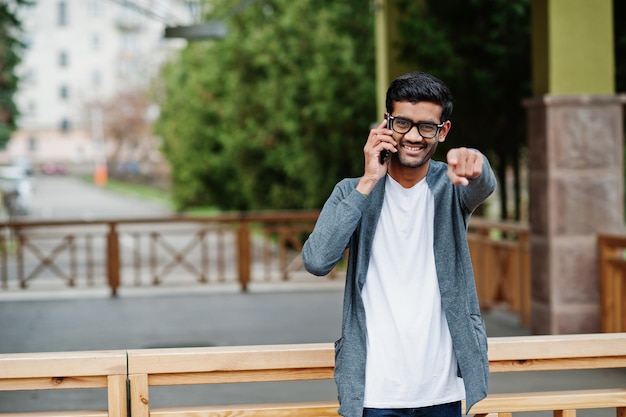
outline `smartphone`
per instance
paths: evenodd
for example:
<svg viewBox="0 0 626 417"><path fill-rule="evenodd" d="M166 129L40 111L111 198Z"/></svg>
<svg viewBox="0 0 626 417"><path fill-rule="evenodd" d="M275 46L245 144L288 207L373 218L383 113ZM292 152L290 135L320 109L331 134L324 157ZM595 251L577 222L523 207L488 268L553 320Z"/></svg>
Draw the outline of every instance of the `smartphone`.
<svg viewBox="0 0 626 417"><path fill-rule="evenodd" d="M381 165L384 165L387 160L389 159L390 155L390 151L385 149L386 150L381 151L379 157L379 161ZM386 128L390 128L389 123L390 125L389 114L390 113L385 113L384 117L387 122Z"/></svg>

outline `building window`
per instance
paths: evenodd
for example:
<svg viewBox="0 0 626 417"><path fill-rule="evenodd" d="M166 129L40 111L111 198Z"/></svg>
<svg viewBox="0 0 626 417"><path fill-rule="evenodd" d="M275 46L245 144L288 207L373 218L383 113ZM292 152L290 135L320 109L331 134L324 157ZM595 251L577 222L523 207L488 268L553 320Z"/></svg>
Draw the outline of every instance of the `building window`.
<svg viewBox="0 0 626 417"><path fill-rule="evenodd" d="M29 100L27 106L27 114L31 115L32 116L36 115L36 102L32 100Z"/></svg>
<svg viewBox="0 0 626 417"><path fill-rule="evenodd" d="M31 34L25 33L23 34L22 35L22 42L24 46L24 49L31 49L33 46L33 38Z"/></svg>
<svg viewBox="0 0 626 417"><path fill-rule="evenodd" d="M27 145L29 153L30 152L34 152L37 150L38 146L38 141L36 137L30 137L29 136Z"/></svg>
<svg viewBox="0 0 626 417"><path fill-rule="evenodd" d="M68 118L63 118L60 123L60 130L65 133L69 132L71 129L71 124Z"/></svg>
<svg viewBox="0 0 626 417"><path fill-rule="evenodd" d="M91 49L95 51L99 50L101 46L101 42L100 37L98 34L93 34L91 37Z"/></svg>
<svg viewBox="0 0 626 417"><path fill-rule="evenodd" d="M103 7L102 0L90 0L88 4L89 15L93 17L99 17L103 15Z"/></svg>
<svg viewBox="0 0 626 417"><path fill-rule="evenodd" d="M64 51L61 51L58 56L59 64L60 67L67 67L69 62L68 53Z"/></svg>
<svg viewBox="0 0 626 417"><path fill-rule="evenodd" d="M122 45L122 50L127 53L132 54L136 53L140 50L139 38L138 34L134 33L123 33L121 41Z"/></svg>
<svg viewBox="0 0 626 417"><path fill-rule="evenodd" d="M94 70L92 73L92 84L95 86L101 86L102 82L102 72L99 70Z"/></svg>
<svg viewBox="0 0 626 417"><path fill-rule="evenodd" d="M69 87L66 85L62 85L59 90L59 98L62 100L67 100L69 97Z"/></svg>
<svg viewBox="0 0 626 417"><path fill-rule="evenodd" d="M21 77L21 82L25 84L32 85L36 84L36 76L37 74L35 69L33 68L27 68Z"/></svg>
<svg viewBox="0 0 626 417"><path fill-rule="evenodd" d="M57 3L57 21L59 26L68 26L67 5L65 1L61 1Z"/></svg>

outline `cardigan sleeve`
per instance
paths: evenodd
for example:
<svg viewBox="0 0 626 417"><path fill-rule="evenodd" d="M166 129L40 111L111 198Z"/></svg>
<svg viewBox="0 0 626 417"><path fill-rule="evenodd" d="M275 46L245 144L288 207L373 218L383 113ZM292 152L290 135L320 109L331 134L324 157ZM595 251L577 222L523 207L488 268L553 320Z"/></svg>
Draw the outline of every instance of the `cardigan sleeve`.
<svg viewBox="0 0 626 417"><path fill-rule="evenodd" d="M470 180L468 186L459 186L461 194L461 200L466 210L471 213L492 194L496 186L496 180L495 175L487 158L484 154L483 157L483 167L481 175L477 178Z"/></svg>
<svg viewBox="0 0 626 417"><path fill-rule="evenodd" d="M336 185L331 195L322 209L313 231L304 244L302 255L303 263L306 270L315 275L322 276L328 274L342 258L351 238L361 219L364 209L368 202L367 198L355 189L357 180L353 179L344 179Z"/></svg>

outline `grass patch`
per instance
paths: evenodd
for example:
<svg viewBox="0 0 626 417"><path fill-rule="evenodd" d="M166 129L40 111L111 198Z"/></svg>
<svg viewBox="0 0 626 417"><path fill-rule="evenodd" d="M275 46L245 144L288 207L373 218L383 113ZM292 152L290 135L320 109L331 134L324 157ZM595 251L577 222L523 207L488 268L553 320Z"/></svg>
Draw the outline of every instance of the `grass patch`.
<svg viewBox="0 0 626 417"><path fill-rule="evenodd" d="M190 208L184 211L183 213L187 215L194 216L198 216L200 217L205 216L209 216L218 214L222 213L222 211L216 208L212 207L193 207L195 208Z"/></svg>
<svg viewBox="0 0 626 417"><path fill-rule="evenodd" d="M173 201L170 194L167 192L157 188L139 184L129 183L115 180L109 178L104 188L117 193L149 200L153 200L165 203L170 207L174 207Z"/></svg>
<svg viewBox="0 0 626 417"><path fill-rule="evenodd" d="M142 199L158 201L165 204L173 210L175 206L173 199L167 191L151 186L125 182L109 178L104 188L110 191L125 195L127 195ZM192 216L208 216L218 214L222 211L217 208L213 207L193 207L181 213ZM93 179L89 177L84 177L85 181L93 183Z"/></svg>

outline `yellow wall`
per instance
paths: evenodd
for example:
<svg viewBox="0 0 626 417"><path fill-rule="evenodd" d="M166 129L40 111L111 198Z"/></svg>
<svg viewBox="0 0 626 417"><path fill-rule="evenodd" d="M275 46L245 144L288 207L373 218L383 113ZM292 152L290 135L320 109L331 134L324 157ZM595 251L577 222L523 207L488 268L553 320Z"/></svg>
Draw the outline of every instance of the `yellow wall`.
<svg viewBox="0 0 626 417"><path fill-rule="evenodd" d="M615 94L615 81L613 39L614 38L612 0L533 0L532 5L533 84L535 97L545 94L566 95L564 94Z"/></svg>

